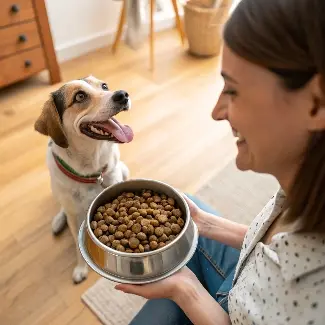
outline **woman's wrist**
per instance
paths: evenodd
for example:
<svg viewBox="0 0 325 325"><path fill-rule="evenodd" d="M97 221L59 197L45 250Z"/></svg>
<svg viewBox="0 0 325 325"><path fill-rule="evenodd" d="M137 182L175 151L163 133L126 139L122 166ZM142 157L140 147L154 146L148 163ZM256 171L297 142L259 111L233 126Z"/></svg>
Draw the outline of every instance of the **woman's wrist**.
<svg viewBox="0 0 325 325"><path fill-rule="evenodd" d="M189 277L191 278L186 279L186 281L178 283L175 287L175 290L171 299L172 300L178 305L182 308L183 304L193 303L198 300L199 300L201 295L202 295L202 290L205 290L200 281L196 278L197 277L193 278Z"/></svg>
<svg viewBox="0 0 325 325"><path fill-rule="evenodd" d="M248 229L247 225L237 223L214 215L206 212L202 210L200 210L195 221L198 227L201 236L215 240L235 248L240 249L246 233Z"/></svg>
<svg viewBox="0 0 325 325"><path fill-rule="evenodd" d="M229 325L230 323L229 316L225 312L198 280L197 278L189 280L188 282L183 282L178 285L174 295L172 299L183 311L191 321L194 325Z"/></svg>

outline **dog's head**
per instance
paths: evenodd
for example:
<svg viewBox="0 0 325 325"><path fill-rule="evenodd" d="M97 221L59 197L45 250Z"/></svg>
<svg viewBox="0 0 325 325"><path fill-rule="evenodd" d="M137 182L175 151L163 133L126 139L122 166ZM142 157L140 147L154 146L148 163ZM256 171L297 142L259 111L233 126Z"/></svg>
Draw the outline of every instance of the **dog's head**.
<svg viewBox="0 0 325 325"><path fill-rule="evenodd" d="M127 143L133 140L133 133L130 127L120 123L113 117L122 111L127 111L131 106L131 102L127 92L120 90L114 92L109 89L106 83L91 76L86 78L69 82L50 95L50 99L45 103L41 114L35 123L35 130L45 135L50 136L57 145L64 148L69 147L69 138L74 136L85 137L89 139L110 141L118 143Z"/></svg>

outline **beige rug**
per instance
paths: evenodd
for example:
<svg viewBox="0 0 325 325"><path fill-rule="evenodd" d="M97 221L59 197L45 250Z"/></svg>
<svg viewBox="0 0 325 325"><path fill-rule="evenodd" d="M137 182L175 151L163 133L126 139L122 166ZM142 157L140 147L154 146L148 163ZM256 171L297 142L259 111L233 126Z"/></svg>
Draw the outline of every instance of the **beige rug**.
<svg viewBox="0 0 325 325"><path fill-rule="evenodd" d="M256 174L251 172L239 172L233 162L229 164L208 183L197 192L196 196L214 208L224 217L239 222L249 224L275 192L278 187L277 182L270 176ZM127 325L144 303L146 299L122 293L114 289L115 283L102 278L97 281L94 286L88 289L82 296L83 301L104 325Z"/></svg>

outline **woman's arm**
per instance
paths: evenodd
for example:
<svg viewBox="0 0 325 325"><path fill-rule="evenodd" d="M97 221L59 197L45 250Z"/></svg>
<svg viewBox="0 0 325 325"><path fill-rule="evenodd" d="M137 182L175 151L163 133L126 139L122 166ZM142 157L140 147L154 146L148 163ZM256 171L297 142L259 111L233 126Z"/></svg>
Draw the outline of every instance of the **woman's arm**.
<svg viewBox="0 0 325 325"><path fill-rule="evenodd" d="M229 325L231 324L229 316L200 283L198 282L192 284L187 282L187 285L179 288L177 296L173 299L179 306L184 312L194 325Z"/></svg>
<svg viewBox="0 0 325 325"><path fill-rule="evenodd" d="M187 201L193 221L195 222L198 227L199 233L202 236L214 240L218 241L224 244L232 247L237 249L241 249L244 238L248 229L248 226L231 221L207 212L202 209L193 202L190 198L183 194L184 199Z"/></svg>
<svg viewBox="0 0 325 325"><path fill-rule="evenodd" d="M206 212L202 210L200 210L194 221L198 224L199 230L201 236L215 240L237 249L241 249L244 238L246 233L248 229L248 226L231 221L214 215Z"/></svg>

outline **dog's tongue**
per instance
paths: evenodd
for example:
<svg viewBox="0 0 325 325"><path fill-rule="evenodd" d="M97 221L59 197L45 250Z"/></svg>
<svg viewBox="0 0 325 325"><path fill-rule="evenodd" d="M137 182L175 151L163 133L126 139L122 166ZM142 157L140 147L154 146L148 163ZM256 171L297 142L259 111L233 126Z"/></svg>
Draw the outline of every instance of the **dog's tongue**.
<svg viewBox="0 0 325 325"><path fill-rule="evenodd" d="M132 129L127 125L123 125L116 120L115 118L112 118L107 121L98 123L102 127L108 132L114 135L119 141L123 143L127 143L132 141L134 136Z"/></svg>

